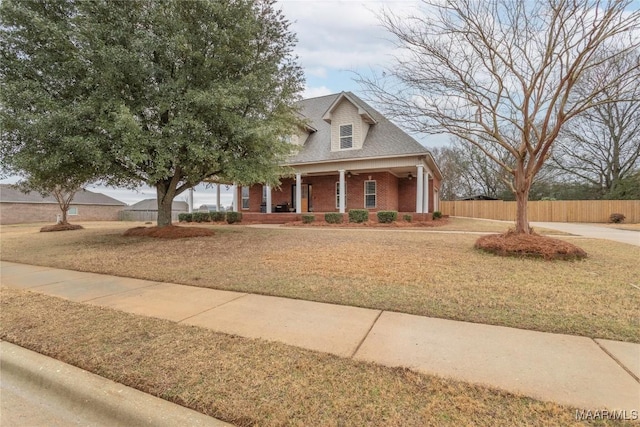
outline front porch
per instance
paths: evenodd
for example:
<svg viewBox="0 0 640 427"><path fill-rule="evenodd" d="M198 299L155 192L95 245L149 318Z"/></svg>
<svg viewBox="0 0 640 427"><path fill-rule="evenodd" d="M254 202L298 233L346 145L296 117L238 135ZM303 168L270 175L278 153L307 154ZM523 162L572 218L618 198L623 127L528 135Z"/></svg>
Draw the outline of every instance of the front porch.
<svg viewBox="0 0 640 427"><path fill-rule="evenodd" d="M333 173L297 173L295 178L283 178L278 188L271 188L265 185L257 184L250 187L238 188L234 191L234 210L250 213L277 213L336 212L345 213L352 209L365 209L373 213L383 210L422 214L438 210L438 193L439 183L430 173L422 173L422 168L417 168L416 172L409 170L396 171L388 170L338 170Z"/></svg>

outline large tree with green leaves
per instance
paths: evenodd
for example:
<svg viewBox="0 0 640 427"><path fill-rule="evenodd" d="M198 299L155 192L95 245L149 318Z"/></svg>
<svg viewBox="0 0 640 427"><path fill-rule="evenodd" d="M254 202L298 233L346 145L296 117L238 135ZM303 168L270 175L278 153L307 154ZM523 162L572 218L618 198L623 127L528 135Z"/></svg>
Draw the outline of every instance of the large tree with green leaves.
<svg viewBox="0 0 640 427"><path fill-rule="evenodd" d="M527 213L527 202L534 179L552 153L552 148L561 130L567 122L597 106L617 102L616 94L606 91L616 85L637 85L633 70L599 75L599 83L585 91L578 91L579 83L601 65L639 48L640 11L633 8L631 0L549 0L527 1L499 0L423 0L423 11L408 17L400 17L390 12L383 13L382 21L398 43L397 59L381 78L361 78L371 99L381 105L388 114L418 132L435 133L445 132L476 146L510 176L510 186L517 199L516 232L531 233ZM507 160L496 156L495 152L508 152Z"/></svg>
<svg viewBox="0 0 640 427"><path fill-rule="evenodd" d="M259 182L276 183L281 172L278 166L291 149L284 136L290 134L299 122L295 109L295 102L302 87L302 72L292 54L295 37L288 29L289 24L271 0L163 1L152 0L119 2L58 0L48 3L69 8L70 39L81 66L70 78L88 90L86 101L92 136L100 150L105 167L103 179L112 184L135 186L144 183L156 188L158 199L158 226L171 225L171 206L174 198L187 189L207 179L248 184ZM6 1L3 9L30 9L29 3ZM2 30L10 34L21 29L21 25L14 25ZM29 61L18 52L12 62ZM34 39L35 48L48 49Z"/></svg>
<svg viewBox="0 0 640 427"><path fill-rule="evenodd" d="M74 44L74 31L70 17L74 12L73 4L61 2L25 2L18 4L4 2L0 7L0 149L2 175L16 175L20 177L19 186L26 191L36 191L44 195L55 195L61 210L63 223L67 223L67 210L77 190L104 173L103 156L96 143L87 104L89 89L81 83L85 68Z"/></svg>

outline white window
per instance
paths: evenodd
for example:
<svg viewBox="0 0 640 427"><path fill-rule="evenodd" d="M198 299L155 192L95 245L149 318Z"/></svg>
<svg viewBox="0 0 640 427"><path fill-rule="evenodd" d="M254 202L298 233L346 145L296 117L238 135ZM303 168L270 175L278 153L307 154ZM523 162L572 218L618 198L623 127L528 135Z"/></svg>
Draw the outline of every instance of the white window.
<svg viewBox="0 0 640 427"><path fill-rule="evenodd" d="M249 187L243 186L241 189L242 209L249 209Z"/></svg>
<svg viewBox="0 0 640 427"><path fill-rule="evenodd" d="M340 125L339 131L340 133L340 149L351 149L353 146L353 127L352 123L347 125Z"/></svg>
<svg viewBox="0 0 640 427"><path fill-rule="evenodd" d="M67 211L67 215L73 216L77 216L78 214L78 208L76 207L70 207Z"/></svg>
<svg viewBox="0 0 640 427"><path fill-rule="evenodd" d="M336 209L339 209L340 207L340 183L338 182L336 182ZM345 193L346 193L347 183L345 181ZM345 208L346 206L346 194L345 195Z"/></svg>
<svg viewBox="0 0 640 427"><path fill-rule="evenodd" d="M376 180L369 180L364 182L364 186L365 208L367 209L371 209L376 207Z"/></svg>

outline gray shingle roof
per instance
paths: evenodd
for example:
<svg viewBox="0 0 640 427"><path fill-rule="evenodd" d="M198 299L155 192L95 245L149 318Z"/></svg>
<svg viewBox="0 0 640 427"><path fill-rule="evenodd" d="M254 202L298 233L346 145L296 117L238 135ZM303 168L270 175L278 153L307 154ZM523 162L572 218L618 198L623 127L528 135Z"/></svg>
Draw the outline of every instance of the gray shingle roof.
<svg viewBox="0 0 640 427"><path fill-rule="evenodd" d="M52 204L57 204L56 199L51 195L43 197L37 192L32 192L24 193L12 185L6 184L0 184L0 202L5 203L29 203ZM86 190L80 190L75 195L71 205L94 205L117 206L124 206L124 203L101 193L97 193Z"/></svg>
<svg viewBox="0 0 640 427"><path fill-rule="evenodd" d="M157 199L145 199L132 205L125 208L125 210L130 211L157 211L158 207L157 203ZM188 203L184 201L176 201L174 200L172 204L172 210L180 212L188 212Z"/></svg>
<svg viewBox="0 0 640 427"><path fill-rule="evenodd" d="M310 126L317 130L308 137L304 145L296 155L289 159L288 164L310 163L327 161L365 158L398 156L416 154L429 154L428 150L414 139L395 125L372 107L350 92L345 92L349 97L359 104L378 123L371 126L361 149L344 151L331 151L331 125L322 118L324 114L341 94L335 94L303 100L299 104L301 108L300 112L308 121Z"/></svg>

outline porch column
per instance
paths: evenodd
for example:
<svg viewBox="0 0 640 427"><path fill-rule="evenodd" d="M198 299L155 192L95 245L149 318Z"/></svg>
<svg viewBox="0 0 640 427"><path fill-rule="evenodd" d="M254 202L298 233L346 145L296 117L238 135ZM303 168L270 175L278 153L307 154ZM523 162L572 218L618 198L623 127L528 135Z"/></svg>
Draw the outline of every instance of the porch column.
<svg viewBox="0 0 640 427"><path fill-rule="evenodd" d="M301 213L302 195L302 190L301 186L302 184L301 173L296 173L296 190L295 194L296 200L296 213Z"/></svg>
<svg viewBox="0 0 640 427"><path fill-rule="evenodd" d="M194 204L193 198L194 194L194 190L193 188L189 188L188 193L188 213L193 213L193 207L194 209L193 202Z"/></svg>
<svg viewBox="0 0 640 427"><path fill-rule="evenodd" d="M423 213L424 187L424 175L423 173L424 169L424 165L417 165L417 171L416 182L417 186L416 193L416 213Z"/></svg>
<svg viewBox="0 0 640 427"><path fill-rule="evenodd" d="M266 206L266 213L272 213L271 208L272 210L271 204L272 206L271 195L271 187L268 185L266 185L266 202L265 200Z"/></svg>
<svg viewBox="0 0 640 427"><path fill-rule="evenodd" d="M434 189L434 211L439 211L439 193L438 191Z"/></svg>
<svg viewBox="0 0 640 427"><path fill-rule="evenodd" d="M424 200L423 209L423 213L428 213L429 211L429 201L430 197L429 188L429 181L430 173L428 172L424 174L424 193L423 202Z"/></svg>
<svg viewBox="0 0 640 427"><path fill-rule="evenodd" d="M345 204L346 200L345 187L345 170L339 170L339 212L341 213L345 213L346 208Z"/></svg>
<svg viewBox="0 0 640 427"><path fill-rule="evenodd" d="M236 183L235 182L232 186L233 195L232 204L232 210L236 212L238 211L238 197L237 193L238 187Z"/></svg>
<svg viewBox="0 0 640 427"><path fill-rule="evenodd" d="M220 183L216 184L216 211L220 213L221 209L220 184L218 184Z"/></svg>

